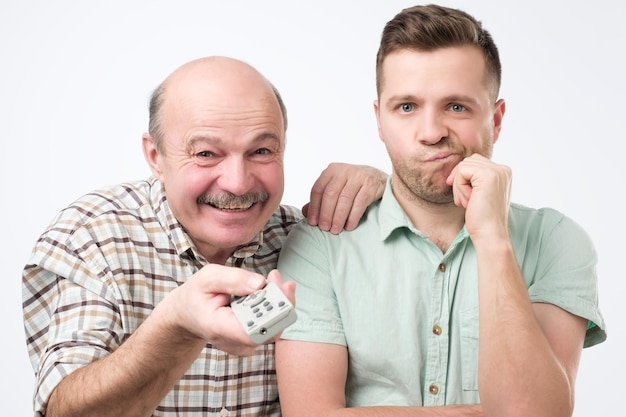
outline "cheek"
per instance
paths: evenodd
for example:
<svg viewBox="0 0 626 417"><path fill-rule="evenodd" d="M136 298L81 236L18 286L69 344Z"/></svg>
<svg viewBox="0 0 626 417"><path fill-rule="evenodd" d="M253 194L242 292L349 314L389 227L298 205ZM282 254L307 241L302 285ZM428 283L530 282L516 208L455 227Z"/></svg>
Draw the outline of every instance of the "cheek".
<svg viewBox="0 0 626 417"><path fill-rule="evenodd" d="M413 132L409 131L408 128L404 128L400 127L397 125L387 125L383 131L384 137L383 142L389 154L405 154L415 147L415 143L412 139Z"/></svg>
<svg viewBox="0 0 626 417"><path fill-rule="evenodd" d="M167 177L166 187L168 191L168 195L173 195L177 197L177 200L196 199L205 191L209 180L208 180L207 175L202 173L202 170L198 169L180 169L174 172L169 172Z"/></svg>
<svg viewBox="0 0 626 417"><path fill-rule="evenodd" d="M483 155L489 156L494 143L494 125L490 122L485 122L480 128L477 140L477 147L482 150Z"/></svg>
<svg viewBox="0 0 626 417"><path fill-rule="evenodd" d="M403 146L411 142L416 135L418 126L415 118L407 117L401 117L393 114L383 113L381 116L379 130L379 134L388 147L390 145L395 148Z"/></svg>
<svg viewBox="0 0 626 417"><path fill-rule="evenodd" d="M280 199L282 196L284 188L284 168L282 162L276 162L276 163L265 166L258 172L257 176L260 180L267 191Z"/></svg>
<svg viewBox="0 0 626 417"><path fill-rule="evenodd" d="M464 146L469 148L473 148L480 147L481 142L485 132L485 128L482 124L474 122L469 123L461 123L457 124L454 128L454 132Z"/></svg>

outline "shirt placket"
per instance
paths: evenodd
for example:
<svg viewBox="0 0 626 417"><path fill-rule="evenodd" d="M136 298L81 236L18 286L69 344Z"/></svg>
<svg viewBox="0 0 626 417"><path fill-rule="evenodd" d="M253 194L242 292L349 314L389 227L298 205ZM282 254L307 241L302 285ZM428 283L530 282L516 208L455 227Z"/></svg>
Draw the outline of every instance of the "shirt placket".
<svg viewBox="0 0 626 417"><path fill-rule="evenodd" d="M449 338L447 304L445 295L448 284L449 276L448 268L445 257L440 260L435 269L432 280L432 298L430 318L430 322L431 330L428 334L428 352L426 362L425 382L423 396L424 406L438 406L445 405L445 400L446 396L445 391L447 379L448 357Z"/></svg>

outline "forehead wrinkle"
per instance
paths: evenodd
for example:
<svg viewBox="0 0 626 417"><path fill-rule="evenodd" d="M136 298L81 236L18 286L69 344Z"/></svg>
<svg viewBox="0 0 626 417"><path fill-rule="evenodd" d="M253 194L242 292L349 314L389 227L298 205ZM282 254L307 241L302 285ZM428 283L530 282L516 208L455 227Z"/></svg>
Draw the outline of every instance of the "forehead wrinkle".
<svg viewBox="0 0 626 417"><path fill-rule="evenodd" d="M285 130L282 126L283 119L279 107L272 102L270 97L248 101L234 99L208 102L204 96L183 96L170 99L164 106L166 116L169 125L176 126L179 121L185 121L198 127L203 126L209 129L234 129L243 130L266 126L266 130L275 128L279 131Z"/></svg>
<svg viewBox="0 0 626 417"><path fill-rule="evenodd" d="M190 137L187 143L187 149L192 149L199 143L205 143L217 146L223 145L227 141L220 136L206 133L198 133L200 134L195 134ZM271 132L261 132L254 137L250 143L254 144L268 139L280 146L281 141L279 137L275 134Z"/></svg>
<svg viewBox="0 0 626 417"><path fill-rule="evenodd" d="M205 143L217 145L221 144L224 141L220 137L212 135L206 134L196 134L191 136L187 143L186 149L193 149L197 143Z"/></svg>

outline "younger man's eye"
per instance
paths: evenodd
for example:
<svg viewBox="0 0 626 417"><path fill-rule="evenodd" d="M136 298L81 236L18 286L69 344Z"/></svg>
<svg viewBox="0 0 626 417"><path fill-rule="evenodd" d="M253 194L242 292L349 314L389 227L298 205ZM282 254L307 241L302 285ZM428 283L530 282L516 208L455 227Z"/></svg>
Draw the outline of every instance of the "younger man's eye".
<svg viewBox="0 0 626 417"><path fill-rule="evenodd" d="M465 110L465 106L458 104L453 104L449 107L451 108L453 112L462 112Z"/></svg>

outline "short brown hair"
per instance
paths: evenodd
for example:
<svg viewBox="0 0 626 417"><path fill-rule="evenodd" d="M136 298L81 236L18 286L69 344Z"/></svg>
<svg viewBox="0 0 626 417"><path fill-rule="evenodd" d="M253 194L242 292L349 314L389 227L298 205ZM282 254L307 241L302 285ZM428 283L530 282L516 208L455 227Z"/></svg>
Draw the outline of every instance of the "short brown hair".
<svg viewBox="0 0 626 417"><path fill-rule="evenodd" d="M501 65L498 50L489 32L484 29L481 23L464 11L432 4L423 6L416 6L404 9L387 23L383 31L376 61L376 86L379 97L383 81L382 67L384 60L390 53L403 49L422 51L431 51L442 48L469 45L473 45L479 48L485 57L486 67L486 82L488 87L492 89L492 95L495 102L499 93L501 81Z"/></svg>

